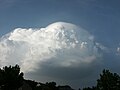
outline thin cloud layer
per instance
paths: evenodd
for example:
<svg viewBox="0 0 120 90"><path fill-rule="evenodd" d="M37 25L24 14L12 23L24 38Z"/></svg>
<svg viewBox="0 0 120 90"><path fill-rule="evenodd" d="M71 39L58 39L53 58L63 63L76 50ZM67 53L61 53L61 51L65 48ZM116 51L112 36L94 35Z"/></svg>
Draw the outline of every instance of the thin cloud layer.
<svg viewBox="0 0 120 90"><path fill-rule="evenodd" d="M92 69L96 64L94 63L99 62L99 61L102 56L101 50L105 49L104 46L103 46L95 41L93 36L90 33L83 29L73 24L62 22L58 22L51 24L44 28L36 29L33 28L27 29L18 28L14 30L8 34L0 38L0 66L19 64L20 65L23 72L26 73L37 72L40 74L42 73L43 76L50 77L62 78L65 79L68 72L69 76L68 79L70 78L74 80L76 77L78 78L79 76L75 76L71 73L77 74L78 71L79 73L78 75L83 72L80 77L82 77L86 74L81 70L86 70L91 67ZM64 73L65 74L60 74L60 73Z"/></svg>

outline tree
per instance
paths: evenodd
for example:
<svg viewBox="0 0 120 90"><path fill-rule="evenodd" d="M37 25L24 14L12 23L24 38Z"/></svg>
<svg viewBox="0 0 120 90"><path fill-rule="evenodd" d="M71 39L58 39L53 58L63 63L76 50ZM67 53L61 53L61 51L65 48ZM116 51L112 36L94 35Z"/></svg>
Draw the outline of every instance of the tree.
<svg viewBox="0 0 120 90"><path fill-rule="evenodd" d="M10 66L8 67L6 66L1 69L0 70L0 86L2 90L17 90L21 85L22 87L23 79L23 74L24 73L20 72L20 68L19 65L14 65L16 66Z"/></svg>
<svg viewBox="0 0 120 90"><path fill-rule="evenodd" d="M57 90L56 83L54 82L46 82L46 86L50 89L47 90Z"/></svg>
<svg viewBox="0 0 120 90"><path fill-rule="evenodd" d="M92 88L88 87L87 88L83 88L83 90L99 90L97 88L93 86Z"/></svg>
<svg viewBox="0 0 120 90"><path fill-rule="evenodd" d="M105 70L105 68L102 73L101 75L100 73L100 79L97 80L97 86L98 90L120 90L120 76L118 74L114 73L112 73L108 70Z"/></svg>
<svg viewBox="0 0 120 90"><path fill-rule="evenodd" d="M31 90L36 90L37 85L38 83L34 81L30 80L23 80L33 89Z"/></svg>

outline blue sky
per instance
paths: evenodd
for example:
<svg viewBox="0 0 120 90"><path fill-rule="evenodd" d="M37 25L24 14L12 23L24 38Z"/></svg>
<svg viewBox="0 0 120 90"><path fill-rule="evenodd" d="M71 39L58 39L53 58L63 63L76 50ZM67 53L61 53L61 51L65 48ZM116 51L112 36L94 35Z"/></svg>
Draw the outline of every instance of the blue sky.
<svg viewBox="0 0 120 90"><path fill-rule="evenodd" d="M104 61L103 69L104 68L108 68L119 73L120 73L120 71L118 70L120 62L119 63L120 55L120 50L117 52L119 52L116 56L117 50L118 47L119 49L120 45L120 0L0 0L0 37L12 31L16 28L38 28L45 27L50 24L59 21L66 22L75 24L86 30L92 35L94 35L96 41L100 43L104 46L108 48L108 53L105 53L103 58L108 60Z"/></svg>
<svg viewBox="0 0 120 90"><path fill-rule="evenodd" d="M1 31L0 36L4 35L5 34L18 27L31 27L35 28L39 27L43 27L53 22L59 21L63 21L73 23L78 25L89 31L90 33L95 35L97 40L98 40L101 42L102 42L111 47L114 46L111 44L118 44L120 36L119 37L120 30L119 32L120 18L120 11L119 13L120 7L119 5L120 1L118 0L74 0L50 0L0 0L0 13L1 11L0 18L0 29Z"/></svg>

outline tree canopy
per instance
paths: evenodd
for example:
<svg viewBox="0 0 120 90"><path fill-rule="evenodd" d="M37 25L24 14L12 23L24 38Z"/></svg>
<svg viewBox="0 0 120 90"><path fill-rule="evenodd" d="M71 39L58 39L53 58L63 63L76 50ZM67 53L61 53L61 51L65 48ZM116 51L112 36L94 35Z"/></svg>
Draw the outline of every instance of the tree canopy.
<svg viewBox="0 0 120 90"><path fill-rule="evenodd" d="M26 82L32 89L33 90L74 90L69 86L68 85L62 86L56 86L56 82L46 82L45 84L43 83L38 82L30 80L26 80L23 78L23 74L24 73L20 72L20 68L19 65L14 65L16 66L6 66L2 68L0 68L0 90L18 90L18 88L20 88L23 84L23 82ZM82 89L79 88L79 90L120 90L120 76L116 73L112 73L108 70L105 70L105 68L100 75L100 77L97 81L97 82L96 86L88 87L86 87Z"/></svg>
<svg viewBox="0 0 120 90"><path fill-rule="evenodd" d="M0 88L3 90L15 90L19 88L22 84L23 80L23 74L24 73L20 72L20 68L19 65L14 65L16 66L7 66L9 67L6 66L1 69L0 70Z"/></svg>
<svg viewBox="0 0 120 90"><path fill-rule="evenodd" d="M83 90L120 90L120 76L116 73L112 73L108 70L106 70L104 69L102 73L101 75L100 73L100 77L97 81L97 85L92 87L93 88L87 87L88 88L83 88Z"/></svg>
<svg viewBox="0 0 120 90"><path fill-rule="evenodd" d="M102 74L100 74L100 79L97 80L97 88L100 90L120 90L120 76L116 73L112 73L108 70L103 70Z"/></svg>

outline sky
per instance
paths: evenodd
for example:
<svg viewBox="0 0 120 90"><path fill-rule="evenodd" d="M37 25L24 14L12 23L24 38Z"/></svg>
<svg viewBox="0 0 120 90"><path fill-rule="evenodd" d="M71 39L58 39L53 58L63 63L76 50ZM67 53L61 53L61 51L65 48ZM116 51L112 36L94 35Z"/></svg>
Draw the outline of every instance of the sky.
<svg viewBox="0 0 120 90"><path fill-rule="evenodd" d="M94 85L97 78L99 78L99 74L104 68L110 70L114 72L120 73L120 60L120 29L120 9L119 0L0 0L0 58L1 56L0 63L0 67L6 65L10 65L19 64L24 72L26 78L32 79L43 82L50 81L55 81L59 84L68 84L75 88Z"/></svg>

